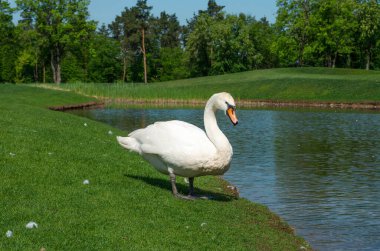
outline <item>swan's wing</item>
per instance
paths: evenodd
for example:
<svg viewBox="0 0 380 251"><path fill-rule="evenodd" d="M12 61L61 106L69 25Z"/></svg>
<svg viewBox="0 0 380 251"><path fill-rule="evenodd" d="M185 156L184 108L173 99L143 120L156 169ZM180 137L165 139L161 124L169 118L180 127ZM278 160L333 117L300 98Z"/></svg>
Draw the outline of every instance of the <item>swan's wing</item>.
<svg viewBox="0 0 380 251"><path fill-rule="evenodd" d="M127 135L134 138L139 142L143 153L154 154L159 155L165 161L177 166L187 166L196 165L201 162L207 161L216 152L216 148L208 138L204 131L194 125L181 121L157 122L143 129L139 129Z"/></svg>

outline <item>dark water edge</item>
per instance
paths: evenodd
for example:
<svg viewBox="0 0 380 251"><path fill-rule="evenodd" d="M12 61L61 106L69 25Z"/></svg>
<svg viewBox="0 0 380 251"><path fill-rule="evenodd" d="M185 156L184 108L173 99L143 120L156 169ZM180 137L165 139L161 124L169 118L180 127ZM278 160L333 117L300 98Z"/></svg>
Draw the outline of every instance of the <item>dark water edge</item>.
<svg viewBox="0 0 380 251"><path fill-rule="evenodd" d="M302 235L316 250L379 250L380 244L380 153L380 116L377 112L339 111L322 111L305 108L306 109L264 110L238 110L239 124L235 129L221 113L218 117L221 128L226 134L234 148L234 156L231 169L224 178L239 187L242 197L266 205L296 228L297 234ZM76 114L104 122L128 132L148 125L156 121L176 119L187 121L203 128L203 111L199 109L143 109L110 109L75 111Z"/></svg>

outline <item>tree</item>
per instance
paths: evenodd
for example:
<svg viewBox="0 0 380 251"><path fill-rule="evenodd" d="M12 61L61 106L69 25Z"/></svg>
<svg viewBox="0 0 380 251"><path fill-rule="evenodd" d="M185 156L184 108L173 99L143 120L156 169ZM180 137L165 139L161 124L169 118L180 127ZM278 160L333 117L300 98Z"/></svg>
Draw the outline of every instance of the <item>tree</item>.
<svg viewBox="0 0 380 251"><path fill-rule="evenodd" d="M15 63L17 56L17 49L15 29L14 25L12 21L13 10L10 6L8 1L0 0L0 82L13 82L16 74L15 69Z"/></svg>
<svg viewBox="0 0 380 251"><path fill-rule="evenodd" d="M189 34L193 32L195 28L195 25L197 22L198 17L203 16L207 16L211 18L213 20L221 20L224 18L224 14L222 10L223 10L225 6L219 6L216 2L215 0L209 0L207 5L207 9L205 10L200 10L199 9L198 14L194 14L194 16L189 20L187 20L187 25L183 27L182 28L182 42L185 47L187 46L187 42Z"/></svg>
<svg viewBox="0 0 380 251"><path fill-rule="evenodd" d="M73 27L72 34L70 35L71 39L67 44L67 49L75 58L78 63L81 73L80 75L83 76L80 81L87 81L88 79L89 72L88 70L91 54L90 50L93 43L96 32L97 22L91 20L87 20L89 16L88 5L81 5L79 2L70 8L77 9L77 10L71 18L70 23Z"/></svg>
<svg viewBox="0 0 380 251"><path fill-rule="evenodd" d="M171 80L181 78L188 76L184 60L184 54L180 39L182 29L175 14L170 15L165 12L161 12L159 17L157 18L150 19L150 32L152 36L152 40L150 44L150 73L152 80Z"/></svg>
<svg viewBox="0 0 380 251"><path fill-rule="evenodd" d="M376 49L380 50L380 6L377 0L364 0L362 1L358 1L357 6L357 13L359 28L359 43L360 49L364 52L365 56L365 70L370 70L371 62L375 53Z"/></svg>
<svg viewBox="0 0 380 251"><path fill-rule="evenodd" d="M315 11L313 15L313 32L315 35L314 46L319 54L325 56L326 65L329 67L335 68L338 56L343 55L348 55L352 53L354 45L354 31L357 30L357 23L354 14L355 6L353 0L319 0L315 6Z"/></svg>
<svg viewBox="0 0 380 251"><path fill-rule="evenodd" d="M147 65L146 56L145 37L145 33L149 26L149 22L148 22L151 16L150 11L152 8L152 6L148 6L147 4L147 0L138 0L136 4L136 7L132 7L137 11L137 16L138 24L140 28L141 32L141 52L143 55L144 75L144 83L147 83Z"/></svg>
<svg viewBox="0 0 380 251"><path fill-rule="evenodd" d="M120 74L122 70L120 64L119 52L119 48L118 41L110 37L109 36L109 32L103 24L100 29L95 35L90 46L89 77L88 75L89 80L93 82L110 83L116 82L119 78Z"/></svg>
<svg viewBox="0 0 380 251"><path fill-rule="evenodd" d="M186 54L187 54L190 71L191 76L208 76L211 66L210 53L211 55L211 37L210 28L212 24L212 18L206 14L202 14L196 18L196 22L194 23L194 27L192 31L188 36L186 44Z"/></svg>
<svg viewBox="0 0 380 251"><path fill-rule="evenodd" d="M367 66L369 66L370 59L376 50L376 41L378 41L379 14L378 13L378 1L372 0L363 1L355 0L277 0L278 9L276 23L276 27L278 35L273 47L277 51L280 61L280 65L286 66L291 65L295 62L299 65L307 64L317 66L323 66L334 67L338 66L353 67L352 59L356 59L361 52L366 55Z"/></svg>
<svg viewBox="0 0 380 251"><path fill-rule="evenodd" d="M134 56L137 49L136 40L136 35L138 28L135 22L136 18L133 12L130 9L126 8L125 9L120 16L116 16L115 20L109 25L109 29L112 33L112 37L119 42L121 59L122 61L123 71L121 79L123 83L128 81L128 74L127 70L130 65L132 65L132 60Z"/></svg>
<svg viewBox="0 0 380 251"><path fill-rule="evenodd" d="M312 0L277 0L278 11L277 9L276 27L278 32L278 38L277 49L284 64L291 65L296 63L302 66L304 63L305 49L309 44L311 39L310 36L310 19L312 8Z"/></svg>
<svg viewBox="0 0 380 251"><path fill-rule="evenodd" d="M123 62L124 73L123 74L123 80L127 80L127 69L130 68L130 81L139 81L143 80L146 84L148 79L147 58L150 47L151 49L151 44L154 39L150 29L150 25L153 19L150 13L152 7L147 5L147 0L139 0L136 5L131 8L125 8L121 15L116 17L109 27L115 39L119 40ZM141 77L141 68L143 72Z"/></svg>
<svg viewBox="0 0 380 251"><path fill-rule="evenodd" d="M236 16L234 15L226 15L228 16L221 21L214 22L210 28L211 30L211 53L210 55L211 69L210 73L213 75L250 70L254 64L254 61L259 59L256 56L253 41L250 37L249 26L245 15Z"/></svg>
<svg viewBox="0 0 380 251"><path fill-rule="evenodd" d="M41 0L16 0L18 7L22 12L21 17L30 21L40 38L44 40L43 47L43 51L47 50L49 54L53 77L54 82L58 84L61 82L61 64L70 44L75 43L79 44L84 41L88 34L95 29L95 24L87 21L89 15L88 10L89 0L63 0L59 1Z"/></svg>
<svg viewBox="0 0 380 251"><path fill-rule="evenodd" d="M30 17L25 15L27 13L22 13L22 19L18 23L16 31L19 44L19 50L18 57L16 61L16 82L31 82L33 81L38 83L40 75L40 68L42 68L42 82L46 83L45 82L46 78L46 72L45 65L48 64L48 60L49 56L48 49L46 46L47 42L43 37L41 37L34 25L33 21Z"/></svg>
<svg viewBox="0 0 380 251"><path fill-rule="evenodd" d="M254 42L251 31L252 20L244 15L228 15L221 20L216 20L204 13L197 17L193 30L189 35L186 48L190 70L192 76L201 76L221 74L235 72L246 71L258 66L263 60L263 56L255 49Z"/></svg>
<svg viewBox="0 0 380 251"><path fill-rule="evenodd" d="M215 20L220 20L224 19L224 15L222 11L223 10L225 6L221 6L217 4L215 0L209 0L207 6L208 6L206 11L199 11L199 14L203 14L204 13L208 15L214 19Z"/></svg>
<svg viewBox="0 0 380 251"><path fill-rule="evenodd" d="M183 50L179 47L175 47L171 48L170 47L160 48L160 56L159 63L157 66L157 72L159 81L164 81L188 78L189 74L184 61L184 54Z"/></svg>
<svg viewBox="0 0 380 251"><path fill-rule="evenodd" d="M171 15L170 15L165 12L161 12L159 18L155 19L155 22L151 25L153 26L152 30L156 36L158 40L159 47L162 48L175 48L180 46L180 38L181 32L182 30L178 20L175 14Z"/></svg>
<svg viewBox="0 0 380 251"><path fill-rule="evenodd" d="M247 17L247 20L249 28L249 36L252 41L255 52L253 63L253 68L272 68L278 66L278 59L277 55L273 49L273 45L277 39L276 35L275 30L268 20L264 17L257 21L256 19L251 17Z"/></svg>

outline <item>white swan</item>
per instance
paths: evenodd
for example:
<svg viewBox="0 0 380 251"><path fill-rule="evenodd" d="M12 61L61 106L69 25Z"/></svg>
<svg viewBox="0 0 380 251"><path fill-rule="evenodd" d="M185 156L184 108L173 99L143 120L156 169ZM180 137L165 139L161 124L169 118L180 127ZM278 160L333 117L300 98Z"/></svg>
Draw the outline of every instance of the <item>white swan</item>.
<svg viewBox="0 0 380 251"><path fill-rule="evenodd" d="M233 152L232 148L227 138L218 127L215 114L218 109L224 111L235 126L238 122L235 112L235 104L234 100L230 94L224 92L215 94L209 99L206 105L204 113L204 124L206 133L201 129L191 124L181 121L176 120L163 122L157 122L142 129L135 130L126 137L117 136L117 140L122 147L138 153L153 166L159 171L165 174L169 174L172 186L172 191L175 196L181 198L193 198L194 186L193 188L194 177L209 175L223 175L229 168ZM175 179L176 175L189 178L189 196L184 196L178 193L176 186Z"/></svg>

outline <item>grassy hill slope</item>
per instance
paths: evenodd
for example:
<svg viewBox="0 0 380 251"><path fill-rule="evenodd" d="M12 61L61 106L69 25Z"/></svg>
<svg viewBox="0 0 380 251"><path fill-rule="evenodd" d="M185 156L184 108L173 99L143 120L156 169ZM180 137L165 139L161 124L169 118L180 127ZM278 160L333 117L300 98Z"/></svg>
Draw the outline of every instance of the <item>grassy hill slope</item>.
<svg viewBox="0 0 380 251"><path fill-rule="evenodd" d="M258 70L240 73L222 75L148 84L149 85L139 84L62 84L59 88L70 90L92 96L101 97L132 99L196 99L207 100L211 94L222 91L228 91L238 100L251 100L296 101L310 101L314 102L323 101L348 102L367 102L380 101L380 72L348 69L312 68L287 68L285 69L278 69Z"/></svg>

